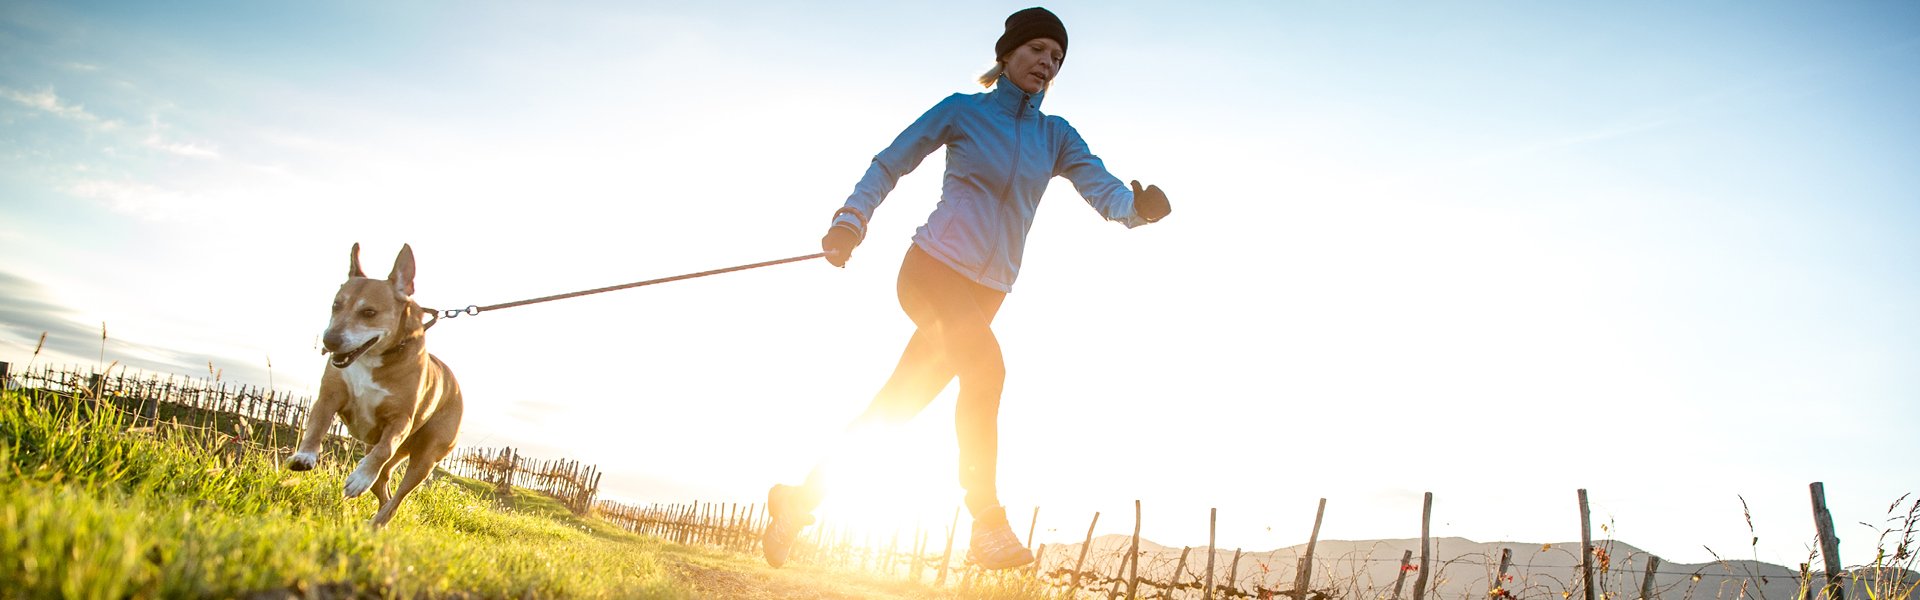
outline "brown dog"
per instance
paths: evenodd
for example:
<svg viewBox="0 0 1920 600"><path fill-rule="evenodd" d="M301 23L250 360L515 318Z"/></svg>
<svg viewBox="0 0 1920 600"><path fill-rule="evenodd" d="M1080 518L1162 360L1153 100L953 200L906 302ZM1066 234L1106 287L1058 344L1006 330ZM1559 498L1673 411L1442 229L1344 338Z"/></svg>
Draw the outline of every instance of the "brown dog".
<svg viewBox="0 0 1920 600"><path fill-rule="evenodd" d="M371 489L381 504L371 523L377 528L389 521L404 498L431 473L434 466L451 451L464 412L458 383L443 362L427 353L424 342L424 310L410 298L414 290L415 261L410 246L404 245L385 281L364 276L358 258L359 244L353 245L348 278L334 297L330 322L322 338L323 352L331 356L297 452L285 464L292 471L307 471L316 465L322 442L337 413L352 436L371 445L368 452L345 481L344 495L351 499ZM387 487L388 473L401 459L411 457L397 491L389 497Z"/></svg>

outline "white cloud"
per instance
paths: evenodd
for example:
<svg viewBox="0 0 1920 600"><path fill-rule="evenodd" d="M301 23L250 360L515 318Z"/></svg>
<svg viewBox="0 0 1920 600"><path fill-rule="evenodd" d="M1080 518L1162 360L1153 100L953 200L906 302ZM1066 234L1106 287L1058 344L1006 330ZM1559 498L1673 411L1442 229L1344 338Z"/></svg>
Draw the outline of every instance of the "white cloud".
<svg viewBox="0 0 1920 600"><path fill-rule="evenodd" d="M172 154L196 158L219 158L220 154L215 150L192 143L171 142L163 139L156 132L149 135L143 142L146 146Z"/></svg>
<svg viewBox="0 0 1920 600"><path fill-rule="evenodd" d="M105 131L119 127L117 122L101 118L89 112L81 105L65 103L50 89L33 92L24 92L8 88L0 88L0 95L28 107L48 112L60 117L98 126Z"/></svg>

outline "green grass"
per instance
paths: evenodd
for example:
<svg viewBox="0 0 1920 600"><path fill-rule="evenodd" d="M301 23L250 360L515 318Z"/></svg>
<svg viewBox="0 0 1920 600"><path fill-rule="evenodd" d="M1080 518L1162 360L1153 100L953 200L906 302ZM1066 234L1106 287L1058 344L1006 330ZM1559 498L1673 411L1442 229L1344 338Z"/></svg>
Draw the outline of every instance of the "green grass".
<svg viewBox="0 0 1920 600"><path fill-rule="evenodd" d="M237 460L214 440L163 424L156 430L132 428L120 410L96 410L91 403L50 394L10 391L0 394L0 598L188 598L221 597L399 598L876 598L1037 600L1061 597L1030 578L998 575L964 578L944 589L877 575L803 564L774 571L752 556L710 548L690 548L630 533L596 517L578 518L553 498L519 489L498 498L489 484L440 473L414 492L385 529L376 532L367 524L376 508L370 494L354 501L340 497L346 472L355 457L332 456L315 471L293 474L259 451Z"/></svg>
<svg viewBox="0 0 1920 600"><path fill-rule="evenodd" d="M387 529L375 533L366 523L376 508L370 496L350 501L340 498L345 473L340 467L293 474L257 455L232 464L211 444L184 437L162 440L149 434L125 433L126 425L113 411L89 411L72 402L9 392L0 396L0 597L220 597L283 590L327 596L440 597L691 598L664 565L662 543L632 535L597 520L577 519L549 499L524 494L503 504L453 477L438 477L414 492Z"/></svg>

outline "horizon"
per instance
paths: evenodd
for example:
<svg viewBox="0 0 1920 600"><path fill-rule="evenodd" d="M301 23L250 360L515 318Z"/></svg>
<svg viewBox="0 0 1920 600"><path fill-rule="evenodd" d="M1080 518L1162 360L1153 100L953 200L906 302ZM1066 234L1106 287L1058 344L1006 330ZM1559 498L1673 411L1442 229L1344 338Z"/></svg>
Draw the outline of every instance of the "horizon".
<svg viewBox="0 0 1920 600"><path fill-rule="evenodd" d="M1165 221L1131 231L1098 219L1064 181L1048 188L1016 287L995 324L1010 367L1000 420L1002 497L1015 521L1039 504L1043 534L1079 540L1093 511L1118 532L1136 497L1146 503L1145 537L1204 543L1207 509L1220 509L1222 544L1280 547L1306 538L1317 498L1329 498L1326 538L1383 539L1418 529L1421 492L1435 493L1435 534L1472 539L1538 539L1578 529L1573 490L1590 490L1595 524L1673 561L1748 550L1770 564L1797 564L1813 534L1806 485L1823 480L1849 563L1873 554L1859 526L1916 485L1906 458L1920 453L1920 174L1920 7L1910 3L1571 6L1500 2L1462 7L1055 2L1073 48L1042 111L1069 119L1118 177L1166 188L1175 210ZM320 372L316 339L353 242L376 277L407 242L419 258L416 299L430 307L481 305L810 253L872 154L942 96L974 92L1004 15L1028 4L742 3L714 6L578 2L536 7L149 5L20 1L0 12L0 362L27 363L41 331L50 334L39 361L201 372L310 394ZM890 195L846 270L807 262L483 314L436 326L431 345L470 394L460 443L602 465L605 496L632 503L755 498L774 482L795 483L880 385L911 329L892 292L901 252L936 200L942 158L930 157ZM822 511L944 523L956 503L951 388L849 475Z"/></svg>

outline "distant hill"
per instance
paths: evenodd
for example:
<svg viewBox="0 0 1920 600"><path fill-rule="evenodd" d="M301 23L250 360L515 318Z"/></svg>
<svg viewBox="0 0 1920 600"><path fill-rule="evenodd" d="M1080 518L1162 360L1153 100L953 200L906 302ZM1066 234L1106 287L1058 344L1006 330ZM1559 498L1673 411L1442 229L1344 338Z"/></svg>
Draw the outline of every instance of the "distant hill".
<svg viewBox="0 0 1920 600"><path fill-rule="evenodd" d="M1429 565L1429 598L1474 600L1487 598L1503 549L1512 551L1505 590L1520 598L1544 598L1569 593L1574 600L1581 599L1579 541L1547 543L1477 542L1463 538L1433 538ZM1746 559L1697 564L1660 562L1654 575L1653 598L1668 600L1742 599L1799 600L1798 570ZM1323 540L1316 544L1310 589L1334 598L1392 598L1402 554L1411 551L1411 563L1418 566L1420 539L1363 540ZM1242 554L1237 565L1233 564L1234 549L1215 549L1214 568L1216 586L1226 586L1230 572L1237 587L1252 594L1258 590L1291 591L1303 545ZM1596 541L1595 589L1609 599L1637 600L1650 556L1638 548L1620 541ZM1114 576L1131 540L1125 535L1107 535L1093 539L1084 570L1101 578ZM1183 548L1168 547L1142 540L1139 572L1142 579L1166 583L1178 563ZM1043 572L1054 573L1073 569L1082 544L1047 545L1041 559ZM1206 572L1206 548L1190 549L1179 583L1204 582ZM1401 598L1411 598L1417 571L1406 572ZM1857 582L1849 585L1849 598L1868 598ZM1903 573L1908 582L1920 580L1920 575L1910 571Z"/></svg>

